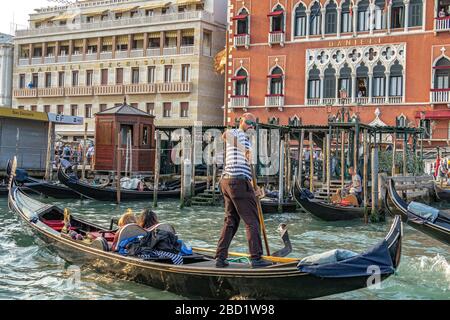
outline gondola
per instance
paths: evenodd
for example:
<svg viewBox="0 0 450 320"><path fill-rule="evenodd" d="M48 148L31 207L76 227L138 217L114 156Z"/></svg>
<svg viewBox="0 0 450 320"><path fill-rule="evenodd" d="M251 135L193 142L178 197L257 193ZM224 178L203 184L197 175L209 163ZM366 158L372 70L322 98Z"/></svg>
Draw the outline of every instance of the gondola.
<svg viewBox="0 0 450 320"><path fill-rule="evenodd" d="M294 198L303 209L315 216L323 220L328 221L334 221L347 220L360 219L364 217L364 208L360 207L348 207L330 204L311 198L312 194L308 196L308 192L298 186L298 184L295 184L294 189Z"/></svg>
<svg viewBox="0 0 450 320"><path fill-rule="evenodd" d="M216 299L230 299L237 296L254 299L308 299L326 296L359 289L371 284L373 263L376 261L381 281L395 273L400 261L402 237L402 226L401 219L397 217L385 239L365 253L331 263L321 265L313 264L299 264L299 260L286 258L286 260L265 268L253 269L246 262L231 262L228 268L215 268L215 262L212 257L201 253L201 248L190 256L185 256L183 265L174 265L168 261L156 260L143 260L136 257L125 256L109 251L108 242L114 235L113 231L71 216L71 229L81 234L97 234L98 238L89 243L79 240L74 240L60 232L64 217L63 210L50 204L43 204L29 197L13 184L10 190L8 201L10 209L41 239L47 244L46 248L53 250L68 262L82 266L87 266L99 272L115 275L159 289L168 291L189 298Z"/></svg>
<svg viewBox="0 0 450 320"><path fill-rule="evenodd" d="M81 194L87 198L102 201L116 201L117 197L117 189L114 187L102 187L91 185L80 180L75 177L69 176L61 166L58 170L58 178L60 182L76 192ZM121 201L144 201L153 199L154 191L141 191L120 189ZM176 189L172 190L162 190L158 191L158 198L176 198L180 196L180 189ZM207 186L206 182L197 183L195 191L196 193L203 192Z"/></svg>
<svg viewBox="0 0 450 320"><path fill-rule="evenodd" d="M261 204L261 207L264 214L268 214L279 213L279 204L278 199L274 198L264 198L260 200ZM296 202L292 200L286 199L281 203L282 213L292 213L297 211L297 204Z"/></svg>
<svg viewBox="0 0 450 320"><path fill-rule="evenodd" d="M398 194L395 187L395 182L391 179L389 184L388 193L391 201L401 216L403 220L407 222L411 226L420 231L450 246L450 215L440 210L437 219L433 222L428 220L408 210L408 205ZM388 204L386 196L385 205L390 214L395 215L395 214Z"/></svg>
<svg viewBox="0 0 450 320"><path fill-rule="evenodd" d="M435 184L434 189L435 187L435 193L438 200L446 201L450 201L450 190L442 188Z"/></svg>

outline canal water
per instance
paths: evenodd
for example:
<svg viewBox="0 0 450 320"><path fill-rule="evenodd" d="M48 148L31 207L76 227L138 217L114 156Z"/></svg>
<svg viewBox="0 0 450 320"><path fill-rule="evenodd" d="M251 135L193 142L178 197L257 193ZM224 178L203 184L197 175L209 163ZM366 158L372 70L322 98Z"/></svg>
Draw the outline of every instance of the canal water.
<svg viewBox="0 0 450 320"><path fill-rule="evenodd" d="M37 241L32 235L8 209L6 198L1 198L0 203L0 299L152 299L186 299L183 297L132 282L120 280L111 276L97 273L82 267L80 278L76 286L73 281L75 266L71 266ZM397 274L382 283L380 289L365 289L322 298L323 299L368 299L372 300L389 299L450 299L450 256L449 247L405 225L402 258ZM307 214L292 213L288 214L266 216L266 227L272 251L279 249L283 246L276 229L280 223L287 223L294 250L290 257L301 257L337 248L348 249L358 252L365 250L382 239L390 227L390 218L386 223L365 225L358 221L331 223L321 221ZM214 249L223 223L223 209L219 206L215 207L179 209L178 201L163 201L156 211L161 221L173 224L181 239L193 246ZM109 227L111 218L120 216L127 208L131 208L137 212L150 204L141 202L121 205L91 201L57 201L57 205L70 208L72 213ZM247 248L244 229L242 225L232 244L233 251L246 252ZM43 202L56 201L48 199L39 198Z"/></svg>

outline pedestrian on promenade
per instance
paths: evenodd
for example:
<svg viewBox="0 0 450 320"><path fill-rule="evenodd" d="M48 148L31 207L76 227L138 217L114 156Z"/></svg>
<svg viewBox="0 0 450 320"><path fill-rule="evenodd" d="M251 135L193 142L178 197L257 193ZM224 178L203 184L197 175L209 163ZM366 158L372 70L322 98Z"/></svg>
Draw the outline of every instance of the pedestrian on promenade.
<svg viewBox="0 0 450 320"><path fill-rule="evenodd" d="M238 129L231 129L224 132L223 138L226 142L226 155L224 171L220 183L220 187L224 196L225 208L225 215L224 224L218 244L216 255L216 267L223 268L229 265L227 261L230 244L238 229L241 219L244 221L251 259L251 264L253 268L265 267L271 265L272 263L262 259L263 249L262 245L260 224L258 216L257 202L257 198L262 192L253 188L252 182L252 171L250 166L251 152L251 144L249 138L245 135L246 131L256 127L256 119L254 115L250 113L246 113L241 117Z"/></svg>

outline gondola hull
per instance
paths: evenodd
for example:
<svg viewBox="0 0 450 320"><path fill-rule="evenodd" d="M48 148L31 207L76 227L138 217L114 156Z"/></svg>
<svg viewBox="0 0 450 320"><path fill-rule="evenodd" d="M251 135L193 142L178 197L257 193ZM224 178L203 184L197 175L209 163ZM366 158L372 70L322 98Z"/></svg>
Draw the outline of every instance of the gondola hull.
<svg viewBox="0 0 450 320"><path fill-rule="evenodd" d="M319 201L306 198L301 195L302 189L296 185L294 188L294 198L303 209L315 216L323 220L328 221L336 221L347 220L362 219L364 216L364 208L350 207L342 207L329 204Z"/></svg>
<svg viewBox="0 0 450 320"><path fill-rule="evenodd" d="M436 185L435 184L435 189L436 195L439 200L446 201L450 201L450 190L446 189L443 189Z"/></svg>
<svg viewBox="0 0 450 320"><path fill-rule="evenodd" d="M406 202L399 196L395 188L395 183L392 179L389 184L388 193L391 201L397 210L394 212L389 206L386 198L386 207L388 211L391 215L399 214L402 218L402 220L412 227L421 232L450 246L450 221L447 223L433 223L418 216L408 210L408 206Z"/></svg>
<svg viewBox="0 0 450 320"><path fill-rule="evenodd" d="M71 178L60 168L58 171L58 177L59 181L71 189L87 198L102 201L117 201L117 189L110 187L104 187L104 188L93 186ZM128 190L122 189L120 192L121 201L148 201L153 200L154 192L152 191L144 191ZM163 191L158 191L158 198L180 198L180 189L175 190ZM207 187L206 183L201 183L196 186L195 193L203 192Z"/></svg>
<svg viewBox="0 0 450 320"><path fill-rule="evenodd" d="M269 214L280 213L279 208L279 204L277 199L262 199L261 202L261 207L264 214ZM295 201L284 201L281 205L281 213L292 213L297 211L297 205Z"/></svg>
<svg viewBox="0 0 450 320"><path fill-rule="evenodd" d="M372 274L368 272L364 276L334 277L328 277L322 278L312 274L299 271L296 266L297 262L281 264L271 268L253 269L243 264L234 264L228 268L214 268L214 260L207 256L201 265L189 264L178 266L169 264L145 261L132 257L123 256L91 247L65 237L47 226L36 218L39 212L48 212L55 209L61 212L59 208L43 204L40 209L37 201L27 197L17 188L13 188L9 195L9 206L37 236L47 243L49 248L55 251L68 262L82 266L87 265L100 272L118 275L125 279L134 281L190 298L221 299L229 299L235 297L241 297L259 299L307 299L321 297L358 289L366 287ZM389 234L383 242L389 245L388 257L396 269L399 263L401 250L401 222L398 218L394 223ZM381 279L387 278L393 271L382 275Z"/></svg>
<svg viewBox="0 0 450 320"><path fill-rule="evenodd" d="M83 198L83 196L64 185L59 185L42 181L35 180L37 181L31 181L24 184L24 186L33 191L41 194L45 196L50 197L57 199L79 199Z"/></svg>

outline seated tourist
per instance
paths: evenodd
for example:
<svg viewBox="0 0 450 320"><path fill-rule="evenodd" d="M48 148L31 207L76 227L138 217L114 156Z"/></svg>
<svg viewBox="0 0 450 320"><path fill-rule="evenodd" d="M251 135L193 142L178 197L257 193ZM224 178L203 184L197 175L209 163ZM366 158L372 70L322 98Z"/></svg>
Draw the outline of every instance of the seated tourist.
<svg viewBox="0 0 450 320"><path fill-rule="evenodd" d="M358 203L361 204L362 200L361 193L362 195L362 179L353 167L350 167L348 171L352 178L352 183L346 188L349 192L350 194L354 195L358 199Z"/></svg>
<svg viewBox="0 0 450 320"><path fill-rule="evenodd" d="M135 223L137 223L136 217L130 209L128 209L128 211L124 214L122 216L119 220L118 222L118 226L119 228L115 234L115 235L111 250L114 251L116 251L117 243L119 236L120 230L127 225Z"/></svg>
<svg viewBox="0 0 450 320"><path fill-rule="evenodd" d="M171 225L167 224L163 224L159 222L156 213L149 209L144 209L137 219L137 224L143 228L149 231L151 231L157 228L161 230L162 230L176 234L175 230Z"/></svg>

